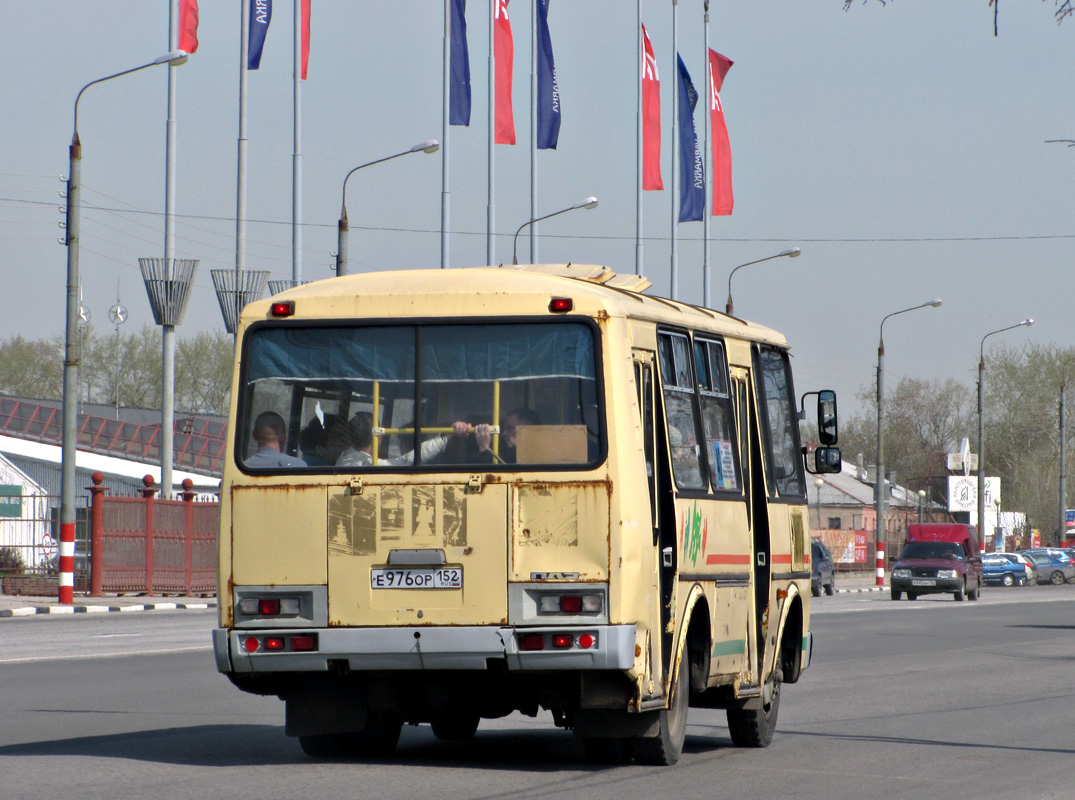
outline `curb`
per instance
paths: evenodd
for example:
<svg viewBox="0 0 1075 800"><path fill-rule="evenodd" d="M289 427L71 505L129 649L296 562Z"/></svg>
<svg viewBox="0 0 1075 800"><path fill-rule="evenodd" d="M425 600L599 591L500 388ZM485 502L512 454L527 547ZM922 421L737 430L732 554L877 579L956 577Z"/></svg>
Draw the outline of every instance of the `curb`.
<svg viewBox="0 0 1075 800"><path fill-rule="evenodd" d="M62 606L31 606L12 609L0 609L0 618L53 614L72 614L167 610L204 610L218 607L216 602L209 603L161 603L118 606L90 605Z"/></svg>

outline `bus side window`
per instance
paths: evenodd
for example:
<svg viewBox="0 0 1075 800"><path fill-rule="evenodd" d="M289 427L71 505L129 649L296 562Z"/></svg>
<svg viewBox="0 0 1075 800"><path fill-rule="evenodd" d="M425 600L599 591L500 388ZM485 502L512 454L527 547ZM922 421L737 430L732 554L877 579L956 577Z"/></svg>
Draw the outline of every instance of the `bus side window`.
<svg viewBox="0 0 1075 800"><path fill-rule="evenodd" d="M705 451L714 490L740 491L736 454L734 419L728 385L727 369L723 347L720 342L695 339L695 361L698 377L698 386L705 445Z"/></svg>
<svg viewBox="0 0 1075 800"><path fill-rule="evenodd" d="M789 361L786 352L772 347L759 347L754 350L758 376L758 406L764 437L769 490L771 495L790 496L801 496L805 494L805 481L798 432L798 423Z"/></svg>
<svg viewBox="0 0 1075 800"><path fill-rule="evenodd" d="M694 399L695 395L691 368L689 342L684 334L660 333L659 338L659 352L668 441L675 483L679 489L707 489L707 483L702 464Z"/></svg>

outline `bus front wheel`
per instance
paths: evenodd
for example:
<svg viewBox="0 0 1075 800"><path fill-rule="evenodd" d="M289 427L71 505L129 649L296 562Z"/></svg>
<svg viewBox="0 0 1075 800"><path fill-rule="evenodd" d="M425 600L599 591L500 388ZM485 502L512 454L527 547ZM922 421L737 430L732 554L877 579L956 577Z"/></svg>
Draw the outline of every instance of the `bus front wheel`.
<svg viewBox="0 0 1075 800"><path fill-rule="evenodd" d="M653 737L637 737L633 739L633 749L635 758L639 763L648 765L669 766L674 765L681 755L685 739L689 700L689 662L686 653L677 674L671 706L659 712L659 732Z"/></svg>
<svg viewBox="0 0 1075 800"><path fill-rule="evenodd" d="M782 674L778 668L774 673L768 699L759 709L727 709L727 720L733 744L738 747L748 747L759 748L766 747L770 744L776 728L780 698L782 679Z"/></svg>

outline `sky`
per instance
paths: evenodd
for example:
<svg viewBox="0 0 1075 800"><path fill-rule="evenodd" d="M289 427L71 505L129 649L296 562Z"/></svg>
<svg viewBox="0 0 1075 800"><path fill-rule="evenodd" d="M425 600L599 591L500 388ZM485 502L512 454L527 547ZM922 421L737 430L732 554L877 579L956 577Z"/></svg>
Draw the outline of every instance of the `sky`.
<svg viewBox="0 0 1075 800"><path fill-rule="evenodd" d="M734 213L710 221L711 305L722 310L733 267L799 246L802 257L774 259L737 271L732 288L736 314L782 331L791 343L798 391L836 389L844 415L866 411L855 394L874 385L880 321L891 313L940 297L944 305L890 318L884 328L886 387L905 377L958 380L973 387L982 336L1032 316L1036 324L990 337L986 346L1070 345L1075 149L1046 140L1075 138L1075 20L1056 25L1051 2L1004 0L996 38L988 0L890 0L843 7L843 0L712 0L709 44L734 62L721 93L733 155ZM64 335L67 258L60 228L75 96L87 82L151 61L168 50L168 0L0 0L5 19L0 76L0 340ZM350 169L441 135L443 4L438 0L312 0L310 75L302 86L302 277L331 278L343 179ZM625 274L635 271L636 3L629 0L551 0L549 22L563 107L559 146L537 155L538 214L549 213L595 195L601 205L541 223L540 261L603 264ZM129 312L123 334L154 324L137 258L164 255L166 67L154 67L91 87L78 106L82 166L81 269L84 301L97 332L113 332L107 313L118 297ZM474 101L471 127L452 127L441 153L411 155L355 172L347 187L351 271L437 267L440 262L441 164L446 151L451 176L450 267L484 266L487 169L487 3L470 0L467 13ZM241 0L201 0L198 52L176 69L176 257L200 259L180 337L224 329L210 270L234 268ZM292 4L277 0L260 70L249 74L247 268L292 277ZM511 0L517 145L496 147L496 261L510 264L513 233L529 216L529 0ZM671 277L672 3L641 0L641 12L661 69L665 190L644 195L644 268L656 295L668 296ZM678 225L679 299L702 304L702 223ZM702 0L678 4L678 47L698 87L704 79Z"/></svg>

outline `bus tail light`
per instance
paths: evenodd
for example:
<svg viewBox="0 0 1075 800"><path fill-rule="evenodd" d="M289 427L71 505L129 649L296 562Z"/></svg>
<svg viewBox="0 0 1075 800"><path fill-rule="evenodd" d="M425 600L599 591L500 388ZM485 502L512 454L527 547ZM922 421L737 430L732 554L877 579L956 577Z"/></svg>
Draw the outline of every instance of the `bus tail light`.
<svg viewBox="0 0 1075 800"><path fill-rule="evenodd" d="M574 637L569 634L554 634L552 638L553 647L557 649L566 649L571 648L574 644Z"/></svg>
<svg viewBox="0 0 1075 800"><path fill-rule="evenodd" d="M543 650L545 646L545 640L544 635L540 634L521 635L518 641L520 651L532 651Z"/></svg>
<svg viewBox="0 0 1075 800"><path fill-rule="evenodd" d="M300 614L301 606L299 598L295 597L242 597L238 604L239 612L246 616L296 616Z"/></svg>
<svg viewBox="0 0 1075 800"><path fill-rule="evenodd" d="M291 651L315 651L317 648L317 641L315 635L295 635L290 638Z"/></svg>
<svg viewBox="0 0 1075 800"><path fill-rule="evenodd" d="M264 640L265 649L269 651L281 651L285 649L285 640L280 637L269 637Z"/></svg>
<svg viewBox="0 0 1075 800"><path fill-rule="evenodd" d="M542 594L539 599L539 614L597 614L601 612L603 604L601 594Z"/></svg>

